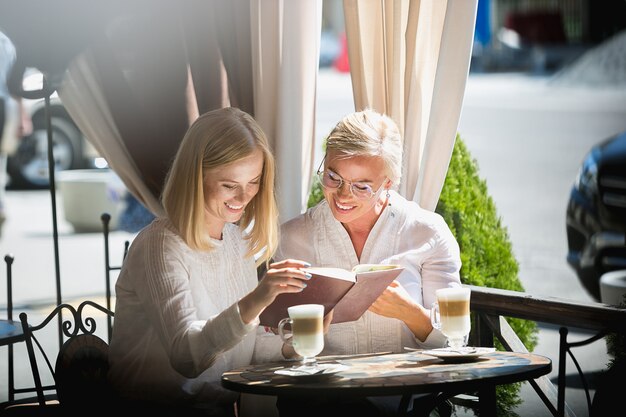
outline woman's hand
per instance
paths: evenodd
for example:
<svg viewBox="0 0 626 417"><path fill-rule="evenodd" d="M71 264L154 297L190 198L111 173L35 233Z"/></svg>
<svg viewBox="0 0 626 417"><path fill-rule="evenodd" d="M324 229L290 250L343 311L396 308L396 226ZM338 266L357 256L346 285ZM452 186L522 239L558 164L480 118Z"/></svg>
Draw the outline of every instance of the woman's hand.
<svg viewBox="0 0 626 417"><path fill-rule="evenodd" d="M239 302L239 308L241 317L244 322L248 323L255 319L267 306L273 302L277 295L284 293L292 293L301 292L306 286L306 281L310 279L311 275L301 269L311 265L304 261L289 259L283 261L270 264L269 268L254 290L242 298Z"/></svg>
<svg viewBox="0 0 626 417"><path fill-rule="evenodd" d="M393 281L374 302L368 310L380 315L391 318L401 319L409 314L413 314L418 305L415 301L414 302L404 288L397 281Z"/></svg>
<svg viewBox="0 0 626 417"><path fill-rule="evenodd" d="M413 300L404 288L397 281L393 281L370 307L369 311L385 317L394 318L403 321L419 340L424 341L432 330L432 325L430 321L429 311Z"/></svg>

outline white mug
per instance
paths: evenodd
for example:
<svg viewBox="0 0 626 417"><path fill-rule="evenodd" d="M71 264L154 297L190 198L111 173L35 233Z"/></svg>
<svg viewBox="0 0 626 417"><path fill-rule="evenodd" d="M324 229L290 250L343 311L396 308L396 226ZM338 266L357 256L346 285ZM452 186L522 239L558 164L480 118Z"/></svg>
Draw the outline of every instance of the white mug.
<svg viewBox="0 0 626 417"><path fill-rule="evenodd" d="M463 287L450 287L436 290L436 297L437 301L432 305L430 316L433 327L439 330L447 337L449 346L454 349L458 349L465 346L471 329L470 312L470 299L471 289Z"/></svg>

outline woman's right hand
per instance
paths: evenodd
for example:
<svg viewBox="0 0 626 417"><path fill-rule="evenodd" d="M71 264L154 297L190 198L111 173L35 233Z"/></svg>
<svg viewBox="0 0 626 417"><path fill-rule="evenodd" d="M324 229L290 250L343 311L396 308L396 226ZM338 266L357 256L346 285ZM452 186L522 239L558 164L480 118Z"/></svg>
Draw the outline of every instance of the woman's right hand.
<svg viewBox="0 0 626 417"><path fill-rule="evenodd" d="M239 306L240 314L244 323L248 323L255 319L267 306L273 302L277 295L284 293L292 293L301 292L306 286L306 281L312 276L302 269L312 266L307 262L298 260L289 259L270 264L269 268L255 289L239 301Z"/></svg>

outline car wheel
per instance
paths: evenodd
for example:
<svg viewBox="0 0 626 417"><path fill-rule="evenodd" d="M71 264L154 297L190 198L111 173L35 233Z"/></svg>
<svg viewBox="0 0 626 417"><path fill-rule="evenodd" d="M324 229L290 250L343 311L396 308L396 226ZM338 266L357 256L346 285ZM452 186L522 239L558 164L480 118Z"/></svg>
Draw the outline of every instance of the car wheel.
<svg viewBox="0 0 626 417"><path fill-rule="evenodd" d="M47 130L45 126L38 125L34 127L33 133L26 137L22 138L16 152L8 158L7 170L10 177L9 188L28 189L40 189L49 187ZM51 118L52 124L53 152L55 167L55 171L82 168L84 164L82 157L82 136L79 130L71 121L58 117Z"/></svg>

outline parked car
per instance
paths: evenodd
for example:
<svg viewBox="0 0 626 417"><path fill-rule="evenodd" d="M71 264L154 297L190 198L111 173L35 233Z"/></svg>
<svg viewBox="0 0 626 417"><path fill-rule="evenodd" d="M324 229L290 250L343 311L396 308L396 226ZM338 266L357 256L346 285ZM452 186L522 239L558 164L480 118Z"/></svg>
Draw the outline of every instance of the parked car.
<svg viewBox="0 0 626 417"><path fill-rule="evenodd" d="M600 277L607 271L626 269L626 131L609 138L591 149L584 159L578 175L572 188L566 212L566 226L568 242L567 261L575 270L583 286L595 300L600 301Z"/></svg>
<svg viewBox="0 0 626 417"><path fill-rule="evenodd" d="M9 177L8 188L19 189L26 189L47 188L49 185L47 133L45 113L45 99L33 100L23 99L24 107L31 115L33 126L33 133L21 139L13 154L8 155L7 170ZM74 169L101 167L106 164L93 147L86 139L67 112L55 91L50 98L50 108L53 145L53 152L55 163L55 171ZM40 90L43 81L42 74L35 70L31 70L24 78L24 90Z"/></svg>

